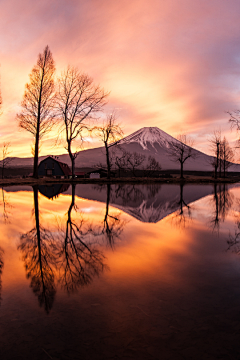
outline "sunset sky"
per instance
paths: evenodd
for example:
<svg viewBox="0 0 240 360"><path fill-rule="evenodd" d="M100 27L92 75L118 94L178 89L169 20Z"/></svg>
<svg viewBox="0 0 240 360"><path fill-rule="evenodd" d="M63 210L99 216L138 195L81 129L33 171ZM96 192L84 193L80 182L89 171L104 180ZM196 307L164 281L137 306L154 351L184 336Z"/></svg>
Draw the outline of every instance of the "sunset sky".
<svg viewBox="0 0 240 360"><path fill-rule="evenodd" d="M33 139L29 133L18 129L16 116L24 91L24 86L40 52L48 45L53 54L58 74L69 64L77 67L92 77L95 82L111 92L106 112L116 108L126 136L144 126L156 126L173 136L177 136L180 132L190 134L195 140L195 147L209 153L208 138L212 131L220 129L233 143L237 136L236 132L231 130L228 122L229 116L226 112L240 108L240 2L236 0L123 0L119 1L107 0L43 0L39 1L21 0L0 1L0 58L1 88L3 103L3 114L0 118L0 145L5 141L11 141L12 156L31 157L31 144ZM54 146L54 132L43 143L40 155L66 153L62 146ZM85 147L97 146L96 142L87 142Z"/></svg>

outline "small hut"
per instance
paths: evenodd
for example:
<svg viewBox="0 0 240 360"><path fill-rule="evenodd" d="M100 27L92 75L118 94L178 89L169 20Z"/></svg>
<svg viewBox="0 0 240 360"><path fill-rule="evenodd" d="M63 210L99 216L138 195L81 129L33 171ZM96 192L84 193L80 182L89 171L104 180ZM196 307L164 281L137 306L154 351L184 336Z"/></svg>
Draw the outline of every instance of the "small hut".
<svg viewBox="0 0 240 360"><path fill-rule="evenodd" d="M48 157L41 161L38 167L38 176L41 177L53 177L66 178L71 177L72 173L68 165L59 161L54 157L52 156L48 156Z"/></svg>

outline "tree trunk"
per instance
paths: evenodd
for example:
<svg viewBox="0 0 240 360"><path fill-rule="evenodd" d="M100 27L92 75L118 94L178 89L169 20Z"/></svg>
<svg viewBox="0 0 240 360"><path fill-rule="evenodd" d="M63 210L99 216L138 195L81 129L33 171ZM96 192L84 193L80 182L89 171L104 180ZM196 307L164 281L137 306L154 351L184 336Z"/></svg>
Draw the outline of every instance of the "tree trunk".
<svg viewBox="0 0 240 360"><path fill-rule="evenodd" d="M110 166L109 153L109 149L107 143L105 142L106 155L107 167L107 178L110 179Z"/></svg>
<svg viewBox="0 0 240 360"><path fill-rule="evenodd" d="M71 158L72 166L72 179L76 178L75 177L75 158L73 157Z"/></svg>
<svg viewBox="0 0 240 360"><path fill-rule="evenodd" d="M183 162L181 162L180 176L181 179L185 178L183 176Z"/></svg>
<svg viewBox="0 0 240 360"><path fill-rule="evenodd" d="M40 123L38 120L37 126L35 142L35 147L34 158L34 162L33 177L37 179L38 177L38 161L39 145L39 135L40 127Z"/></svg>
<svg viewBox="0 0 240 360"><path fill-rule="evenodd" d="M71 143L72 142L68 141L68 150L69 156L71 160L72 168L72 179L76 178L75 177L75 158L73 154L72 155L71 147Z"/></svg>
<svg viewBox="0 0 240 360"><path fill-rule="evenodd" d="M180 184L180 213L182 216L183 212L183 184Z"/></svg>

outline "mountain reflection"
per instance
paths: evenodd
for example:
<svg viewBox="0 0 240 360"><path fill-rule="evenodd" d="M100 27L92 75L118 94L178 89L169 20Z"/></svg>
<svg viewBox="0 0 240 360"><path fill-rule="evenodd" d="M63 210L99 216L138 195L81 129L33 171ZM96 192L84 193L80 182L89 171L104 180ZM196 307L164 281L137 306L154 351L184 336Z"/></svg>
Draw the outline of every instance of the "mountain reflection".
<svg viewBox="0 0 240 360"><path fill-rule="evenodd" d="M31 278L31 283L30 285L34 293L38 298L39 304L44 307L45 310L48 314L52 307L56 293L55 276L54 267L55 269L57 261L56 252L56 242L51 232L40 225L38 195L38 189L35 185L33 188L34 200L35 226L25 234L21 235L19 249L21 251L27 275L27 278Z"/></svg>
<svg viewBox="0 0 240 360"><path fill-rule="evenodd" d="M181 211L178 215L178 222L181 218L183 220L189 217L191 211L189 204L194 202L205 196L212 194L212 185L190 185L184 186L184 192L182 185L174 184L149 184L145 185L119 184L111 184L110 195L108 195L109 189L107 185L97 186L79 184L76 188L76 195L79 197L96 201L105 202L106 198L110 200L108 204L126 213L142 222L151 223L157 223L167 216L177 211Z"/></svg>

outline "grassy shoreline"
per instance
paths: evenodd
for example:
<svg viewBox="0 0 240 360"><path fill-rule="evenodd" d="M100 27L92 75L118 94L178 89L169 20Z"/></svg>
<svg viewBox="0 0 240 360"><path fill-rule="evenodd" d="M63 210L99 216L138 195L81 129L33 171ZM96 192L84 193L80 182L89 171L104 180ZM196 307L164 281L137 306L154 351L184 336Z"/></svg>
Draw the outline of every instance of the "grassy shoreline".
<svg viewBox="0 0 240 360"><path fill-rule="evenodd" d="M240 177L233 177L221 178L215 179L211 177L195 176L185 176L184 180L179 177L165 178L146 178L142 177L136 178L113 178L109 180L105 178L97 179L91 179L87 178L79 179L63 179L47 178L35 179L30 177L28 178L18 178L4 179L0 179L0 187L10 186L17 185L31 185L29 186L37 185L41 185L58 183L91 184L148 184L181 184L179 183L189 184L191 183L198 184L225 183L228 184L236 183L240 182Z"/></svg>

